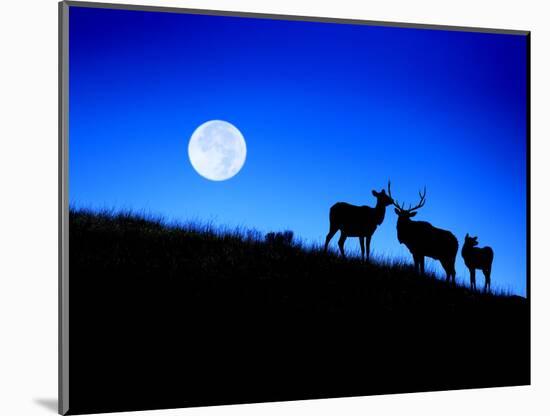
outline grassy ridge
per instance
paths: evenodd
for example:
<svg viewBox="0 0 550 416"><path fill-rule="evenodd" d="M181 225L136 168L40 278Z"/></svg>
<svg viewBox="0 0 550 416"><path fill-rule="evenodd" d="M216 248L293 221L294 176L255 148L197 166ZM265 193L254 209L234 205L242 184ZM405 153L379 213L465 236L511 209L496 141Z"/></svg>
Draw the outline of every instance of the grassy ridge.
<svg viewBox="0 0 550 416"><path fill-rule="evenodd" d="M515 296L475 294L463 287L453 287L431 276L420 277L407 264L382 262L364 263L293 243L289 237L275 234L266 238L254 230L220 230L209 225L167 224L158 219L127 213L70 210L70 290L71 396L74 403L86 403L74 412L237 403L525 384L529 382L529 310L527 300Z"/></svg>
<svg viewBox="0 0 550 416"><path fill-rule="evenodd" d="M234 230L218 229L209 224L167 224L162 219L125 212L95 212L84 210L72 210L70 214L71 239L83 242L86 246L74 253L78 258L78 263L93 267L102 267L120 278L153 278L160 281L167 279L179 279L182 283L199 279L204 281L232 279L235 285L244 280L271 281L283 281L288 284L288 296L305 296L312 303L329 300L315 297L316 286L331 285L361 289L359 293L353 291L352 295L360 304L368 300L386 309L396 309L426 302L444 307L454 307L458 302L473 307L479 304L501 304L522 302L520 298L514 296L473 293L463 286L451 287L431 274L424 277L416 275L410 265L400 262L374 261L368 265L356 258L344 259L333 253L324 254L320 248L305 248L301 244L290 241L266 241L263 235L254 230L238 229ZM302 284L307 285L311 295L304 293L297 294L295 290ZM331 291L327 296L335 296L337 292Z"/></svg>

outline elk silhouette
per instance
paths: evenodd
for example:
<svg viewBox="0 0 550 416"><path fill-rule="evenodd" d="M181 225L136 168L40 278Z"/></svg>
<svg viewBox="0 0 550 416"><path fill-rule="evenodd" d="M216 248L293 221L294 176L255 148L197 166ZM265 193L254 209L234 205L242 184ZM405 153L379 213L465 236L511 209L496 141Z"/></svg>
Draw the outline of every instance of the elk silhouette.
<svg viewBox="0 0 550 416"><path fill-rule="evenodd" d="M425 257L429 257L434 259L439 260L446 273L446 278L447 282L452 278L453 285L455 282L456 275L455 266L455 262L458 249L458 239L449 231L437 228L424 221L414 221L410 219L418 213L416 211L424 206L426 199L426 189L425 187L423 193L419 192L420 201L416 206L405 209L404 205L399 205L398 201L394 201L395 212L398 216L397 227L397 234L399 242L405 245L411 253L413 257L415 270L424 275ZM391 188L388 186L388 193L391 198Z"/></svg>
<svg viewBox="0 0 550 416"><path fill-rule="evenodd" d="M370 245L372 236L379 225L383 222L385 215L386 207L393 203L392 198L383 189L379 192L372 190L372 194L377 200L376 207L362 206L358 206L339 201L330 208L329 218L330 222L330 228L326 238L324 250L326 253L330 241L338 230L341 232L338 244L342 256L345 257L344 248L344 244L347 237L358 237L361 250L361 257L364 261L365 251L365 241L366 239L367 261L370 261Z"/></svg>
<svg viewBox="0 0 550 416"><path fill-rule="evenodd" d="M484 290L486 291L490 290L491 281L490 277L491 273L492 264L494 256L493 250L489 247L481 247L483 248L476 247L478 244L477 237L470 237L469 234L466 234L463 246L461 253L466 266L469 270L470 274L470 286L472 290L476 291L476 269L481 269L485 277L485 283Z"/></svg>

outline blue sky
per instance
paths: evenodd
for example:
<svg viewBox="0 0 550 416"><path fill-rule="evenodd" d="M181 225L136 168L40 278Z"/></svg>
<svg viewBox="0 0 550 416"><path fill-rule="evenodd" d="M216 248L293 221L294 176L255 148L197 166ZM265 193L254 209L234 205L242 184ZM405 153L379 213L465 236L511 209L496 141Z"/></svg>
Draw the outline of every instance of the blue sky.
<svg viewBox="0 0 550 416"><path fill-rule="evenodd" d="M224 17L74 7L70 7L70 128L69 133L70 203L77 207L134 209L162 215L175 220L199 219L229 226L244 226L264 231L290 229L307 242L321 244L328 230L328 210L337 201L373 206L372 189L381 190L391 177L393 195L401 201L416 202L419 187L427 186L427 202L415 218L452 231L462 244L466 231L479 237L480 244L494 248L493 285L524 296L526 291L526 36ZM216 118L233 123L246 138L247 160L241 172L226 182L212 182L196 174L188 160L187 143L196 126ZM396 215L390 210L372 239L373 254L412 259L396 237ZM466 280L467 272L459 253L456 266L459 279ZM347 250L358 250L356 239L348 239Z"/></svg>

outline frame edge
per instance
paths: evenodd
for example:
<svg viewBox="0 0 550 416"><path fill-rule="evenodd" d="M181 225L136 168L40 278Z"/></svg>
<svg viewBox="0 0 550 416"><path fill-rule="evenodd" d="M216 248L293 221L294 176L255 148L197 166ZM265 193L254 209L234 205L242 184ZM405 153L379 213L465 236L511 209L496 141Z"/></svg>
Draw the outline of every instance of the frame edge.
<svg viewBox="0 0 550 416"><path fill-rule="evenodd" d="M58 129L58 229L58 271L59 275L58 286L58 413L63 415L69 412L69 316L68 312L69 298L68 287L69 289L68 272L69 261L68 256L68 179L68 89L68 45L69 3L61 0L58 4Z"/></svg>
<svg viewBox="0 0 550 416"><path fill-rule="evenodd" d="M165 12L169 13L190 14L199 14L217 16L270 19L278 20L316 22L348 24L378 26L417 29L440 30L470 32L496 34L521 35L527 35L531 32L527 30L520 30L459 26L416 23L376 21L357 19L337 18L333 18L321 16L309 16L277 14L222 10L200 9L177 7L140 5L123 3L106 3L68 0L63 2L69 6L91 8L101 8L134 11Z"/></svg>

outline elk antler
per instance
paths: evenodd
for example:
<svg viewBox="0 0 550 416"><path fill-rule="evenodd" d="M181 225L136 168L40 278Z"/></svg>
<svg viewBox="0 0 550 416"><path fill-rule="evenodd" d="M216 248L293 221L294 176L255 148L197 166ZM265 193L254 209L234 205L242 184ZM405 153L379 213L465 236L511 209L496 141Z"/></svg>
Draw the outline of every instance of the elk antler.
<svg viewBox="0 0 550 416"><path fill-rule="evenodd" d="M393 198L393 197L391 194L391 182L389 179L388 184L388 196L392 199L393 203L393 204L398 210L403 211L404 211L404 203L401 207L399 204L397 200Z"/></svg>
<svg viewBox="0 0 550 416"><path fill-rule="evenodd" d="M422 192L419 191L420 202L414 207L409 206L409 208L407 211L411 212L419 209L424 206L425 202L426 192L426 187L424 187L424 191Z"/></svg>
<svg viewBox="0 0 550 416"><path fill-rule="evenodd" d="M424 206L425 202L426 192L426 187L424 187L424 191L422 192L419 191L420 201L415 207L412 207L409 203L409 208L405 210L404 203L400 205L398 201L391 196L391 183L392 182L388 181L388 194L390 198L394 201L393 204L399 211L403 211L410 212L417 210Z"/></svg>

